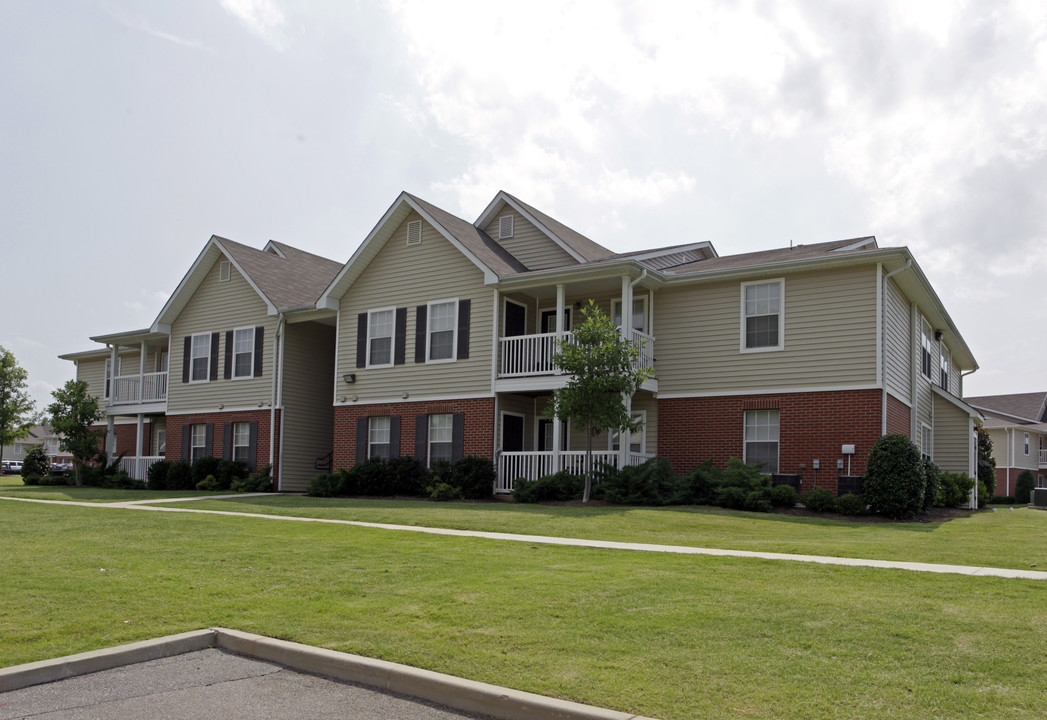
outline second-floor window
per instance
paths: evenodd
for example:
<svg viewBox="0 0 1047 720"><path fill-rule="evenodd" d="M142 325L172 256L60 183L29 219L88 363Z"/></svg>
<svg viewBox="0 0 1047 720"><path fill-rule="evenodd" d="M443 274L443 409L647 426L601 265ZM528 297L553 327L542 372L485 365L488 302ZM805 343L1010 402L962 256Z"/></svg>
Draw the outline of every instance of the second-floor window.
<svg viewBox="0 0 1047 720"><path fill-rule="evenodd" d="M394 321L394 309L371 311L368 315L368 336L367 363L368 367L381 367L391 365L393 361Z"/></svg>
<svg viewBox="0 0 1047 720"><path fill-rule="evenodd" d="M1030 453L1030 436L1028 433L1024 433L1024 455L1028 456Z"/></svg>
<svg viewBox="0 0 1047 720"><path fill-rule="evenodd" d="M775 280L770 282L742 283L742 351L756 351L777 350L783 348L783 298L784 280Z"/></svg>
<svg viewBox="0 0 1047 720"><path fill-rule="evenodd" d="M939 361L940 370L939 375L940 387L948 392L949 389L949 379L951 360L951 356L948 350L942 345Z"/></svg>
<svg viewBox="0 0 1047 720"><path fill-rule="evenodd" d="M254 371L255 327L234 329L233 348L233 378L253 377Z"/></svg>
<svg viewBox="0 0 1047 720"><path fill-rule="evenodd" d="M207 333L192 335L191 346L191 361L190 382L206 382L209 378L209 369L211 362L210 354L211 348L211 335Z"/></svg>
<svg viewBox="0 0 1047 720"><path fill-rule="evenodd" d="M925 321L921 321L921 372L928 380L932 379L932 336L930 327Z"/></svg>
<svg viewBox="0 0 1047 720"><path fill-rule="evenodd" d="M455 360L457 317L457 310L458 304L456 300L429 303L429 322L427 336L427 357L428 361L449 360Z"/></svg>

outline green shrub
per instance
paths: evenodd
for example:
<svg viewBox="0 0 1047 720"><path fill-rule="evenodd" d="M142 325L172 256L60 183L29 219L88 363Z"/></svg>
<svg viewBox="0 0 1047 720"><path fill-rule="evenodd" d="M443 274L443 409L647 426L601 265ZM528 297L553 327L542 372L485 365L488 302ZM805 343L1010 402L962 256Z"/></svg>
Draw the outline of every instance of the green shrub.
<svg viewBox="0 0 1047 720"><path fill-rule="evenodd" d="M168 489L168 474L171 464L165 460L160 460L151 464L147 470L147 487L151 490L164 490Z"/></svg>
<svg viewBox="0 0 1047 720"><path fill-rule="evenodd" d="M812 512L821 513L834 512L836 509L836 498L830 490L823 488L817 488L806 492L800 496L800 501L806 509Z"/></svg>
<svg viewBox="0 0 1047 720"><path fill-rule="evenodd" d="M191 464L191 489L195 489L199 483L205 480L209 476L217 476L220 459L214 457L209 456L196 459Z"/></svg>
<svg viewBox="0 0 1047 720"><path fill-rule="evenodd" d="M937 497L940 484L940 480L941 470L935 463L926 458L921 458L921 468L924 474L925 481L923 502L921 508L922 512L926 512L934 503Z"/></svg>
<svg viewBox="0 0 1047 720"><path fill-rule="evenodd" d="M493 494L496 475L494 464L490 459L474 456L465 456L455 462L451 468L450 478L443 476L445 481L449 484L460 489L464 498L469 499L483 499L490 498ZM433 474L437 474L434 469Z"/></svg>
<svg viewBox="0 0 1047 720"><path fill-rule="evenodd" d="M406 456L388 458L384 462L384 483L371 494L387 496L405 496L416 497L424 495L429 481L429 474L424 464L412 457Z"/></svg>
<svg viewBox="0 0 1047 720"><path fill-rule="evenodd" d="M383 459L379 457L372 457L354 465L344 473L342 484L339 494L350 496L382 495L386 480L385 464Z"/></svg>
<svg viewBox="0 0 1047 720"><path fill-rule="evenodd" d="M196 485L196 489L202 491L216 491L222 489L218 481L214 475L210 475Z"/></svg>
<svg viewBox="0 0 1047 720"><path fill-rule="evenodd" d="M970 493L976 481L965 473L953 473L943 472L940 476L940 481L936 505L948 508L957 508L968 503Z"/></svg>
<svg viewBox="0 0 1047 720"><path fill-rule="evenodd" d="M977 483L978 487L977 500L977 507L980 509L984 509L990 506L992 499L992 492L984 480L978 478Z"/></svg>
<svg viewBox="0 0 1047 720"><path fill-rule="evenodd" d="M778 485L771 488L770 499L774 507L792 507L796 505L799 495L795 488L791 485Z"/></svg>
<svg viewBox="0 0 1047 720"><path fill-rule="evenodd" d="M616 504L633 505L662 506L677 502L681 495L680 484L674 476L669 461L664 458L652 458L639 465L617 469L612 466L606 465L597 471L593 497Z"/></svg>
<svg viewBox="0 0 1047 720"><path fill-rule="evenodd" d="M246 478L240 478L234 479L230 489L234 492L248 492L252 493L263 492L270 492L273 488L273 483L271 475L272 464L268 464L256 472L251 474Z"/></svg>
<svg viewBox="0 0 1047 720"><path fill-rule="evenodd" d="M36 484L43 486L64 486L75 485L75 478L71 476L54 475L52 476L41 476L37 478Z"/></svg>
<svg viewBox="0 0 1047 720"><path fill-rule="evenodd" d="M320 497L333 497L339 494L339 492L342 476L338 473L321 474L314 477L309 481L306 492L309 496Z"/></svg>
<svg viewBox="0 0 1047 720"><path fill-rule="evenodd" d="M29 475L23 473L22 478L23 484L32 486L41 485L41 479L43 476L37 474Z"/></svg>
<svg viewBox="0 0 1047 720"><path fill-rule="evenodd" d="M50 474L50 459L45 450L43 445L38 444L31 447L26 453L24 457L21 473L23 478L28 475L42 476L46 476Z"/></svg>
<svg viewBox="0 0 1047 720"><path fill-rule="evenodd" d="M1012 505L1019 504L1014 496L993 496L991 499L991 503L994 505Z"/></svg>
<svg viewBox="0 0 1047 720"><path fill-rule="evenodd" d="M769 475L761 473L759 468L745 464L741 459L731 457L728 462L728 467L721 474L718 487L713 488L713 504L730 509L736 509L763 512L772 512L773 506L770 498L771 488L771 480Z"/></svg>
<svg viewBox="0 0 1047 720"><path fill-rule="evenodd" d="M836 510L841 514L849 516L858 516L867 514L867 506L863 497L852 493L847 493L836 499Z"/></svg>
<svg viewBox="0 0 1047 720"><path fill-rule="evenodd" d="M717 488L721 485L723 477L723 471L708 460L693 469L679 480L677 484L678 495L674 500L674 504L714 505L716 487Z"/></svg>
<svg viewBox="0 0 1047 720"><path fill-rule="evenodd" d="M545 476L533 481L529 481L521 478L515 481L512 496L516 502L527 503L533 503L547 501L564 501L581 499L584 488L584 477L564 471Z"/></svg>
<svg viewBox="0 0 1047 720"><path fill-rule="evenodd" d="M106 476L103 481L105 484L101 486L105 488L121 489L142 490L146 489L146 485L145 481L135 479L131 477L122 469L113 474Z"/></svg>
<svg viewBox="0 0 1047 720"><path fill-rule="evenodd" d="M863 487L863 495L872 511L894 519L909 519L922 510L926 483L919 450L905 435L893 434L878 438L869 454Z"/></svg>
<svg viewBox="0 0 1047 720"><path fill-rule="evenodd" d="M216 480L218 490L230 490L234 480L246 478L249 474L249 469L247 463L242 461L223 459L218 462L214 476Z"/></svg>
<svg viewBox="0 0 1047 720"><path fill-rule="evenodd" d="M195 489L195 485L192 481L191 468L190 463L186 460L178 460L170 463L166 477L168 490L191 490Z"/></svg>
<svg viewBox="0 0 1047 720"><path fill-rule="evenodd" d="M1031 495L1032 491L1035 487L1035 479L1031 470L1022 470L1018 476L1016 481L1015 492L1015 499L1018 504L1028 504L1031 500Z"/></svg>
<svg viewBox="0 0 1047 720"><path fill-rule="evenodd" d="M427 493L430 498L440 501L447 501L464 499L464 495L461 489L444 482L438 482L426 489Z"/></svg>

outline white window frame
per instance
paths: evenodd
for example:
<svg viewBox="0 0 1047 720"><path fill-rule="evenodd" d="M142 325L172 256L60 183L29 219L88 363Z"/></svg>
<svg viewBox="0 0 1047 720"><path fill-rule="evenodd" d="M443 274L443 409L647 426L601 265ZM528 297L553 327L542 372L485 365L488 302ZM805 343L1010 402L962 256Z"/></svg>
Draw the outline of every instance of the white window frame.
<svg viewBox="0 0 1047 720"><path fill-rule="evenodd" d="M632 327L631 329L636 330L645 334L649 334L650 323L648 310L649 306L648 294L634 295L633 300L634 305L638 302L642 302L642 327L638 328ZM620 318L621 312L622 298L612 299L611 306L611 318L617 326L621 327L622 323ZM635 306L630 316L631 321L635 316ZM619 309L616 313L616 307Z"/></svg>
<svg viewBox="0 0 1047 720"><path fill-rule="evenodd" d="M565 311L564 322L565 326L564 331L569 332L574 328L573 307L565 305L564 309ZM544 307L539 309L536 329L541 335L541 325L544 313L552 313L554 321L556 314L556 306L551 307ZM553 329L548 331L548 333L555 333L555 324Z"/></svg>
<svg viewBox="0 0 1047 720"><path fill-rule="evenodd" d="M431 466L433 459L433 445L446 445L448 450L446 458L436 458L439 459L446 459L449 463L453 456L453 413L436 413L428 415L427 438L427 466ZM442 433L446 433L446 439L434 440L434 421L439 417L441 422L446 422L446 427L438 428Z"/></svg>
<svg viewBox="0 0 1047 720"><path fill-rule="evenodd" d="M647 410L633 410L630 414L631 420L639 420L641 424L640 430L630 433L630 444L629 453L646 454L647 440L646 432L647 426ZM615 429L611 429L608 433L608 450L616 452L620 450L620 435L619 431ZM639 450L634 450L632 446L639 444ZM636 437L640 437L638 442Z"/></svg>
<svg viewBox="0 0 1047 720"><path fill-rule="evenodd" d="M745 353L774 352L783 350L785 346L785 277L780 277L740 283L740 352ZM772 346L747 347L747 325L746 321L749 316L747 312L746 292L748 287L778 284L778 343ZM755 314L754 317L762 317Z"/></svg>
<svg viewBox="0 0 1047 720"><path fill-rule="evenodd" d="M380 457L387 458L392 457L391 436L391 416L373 416L368 418L368 434L367 457ZM376 455L373 448L383 446L388 447L388 452L384 455ZM384 434L384 442L381 441Z"/></svg>
<svg viewBox="0 0 1047 720"><path fill-rule="evenodd" d="M950 379L952 374L951 369L951 352L942 344L939 354L939 383L941 388L948 392Z"/></svg>
<svg viewBox="0 0 1047 720"><path fill-rule="evenodd" d="M510 214L511 215L504 215L499 217L498 222L498 239L501 240L514 238L514 216Z"/></svg>
<svg viewBox="0 0 1047 720"><path fill-rule="evenodd" d="M533 444L535 452L539 452L539 435L543 432L541 421L545 420L549 421L548 427L552 430L554 421L550 418L536 416L534 419L534 437ZM570 420L565 421L561 421L561 452L571 450L571 439ZM545 451L551 451L554 446L553 439L551 436L546 443L542 438L542 444L546 445Z"/></svg>
<svg viewBox="0 0 1047 720"><path fill-rule="evenodd" d="M749 435L750 426L755 429L760 427L758 422L760 414L774 414L777 418L776 438L772 441L777 445L774 468L769 469L765 467L761 472L765 474L775 474L780 472L781 432L781 417L780 410L775 408L768 408L764 409L743 410L743 462L749 465L749 443L769 443L773 440L755 438L750 440ZM756 422L750 423L751 414Z"/></svg>
<svg viewBox="0 0 1047 720"><path fill-rule="evenodd" d="M154 439L154 449L152 455L160 457L166 457L166 426L159 426L155 428Z"/></svg>
<svg viewBox="0 0 1047 720"><path fill-rule="evenodd" d="M425 355L427 364L435 364L456 362L457 356L458 320L459 300L455 298L428 302L427 306L426 339L426 350ZM453 310L450 332L452 333L451 348L451 356L447 358L432 359L432 338L435 332L448 332L448 329L434 330L434 319L433 308L441 305L450 305Z"/></svg>
<svg viewBox="0 0 1047 720"><path fill-rule="evenodd" d="M120 376L121 368L121 358L117 356L116 365L116 374L112 373L112 358L107 358L105 362L104 394L103 398L107 400L111 398L112 394L112 386L115 378Z"/></svg>
<svg viewBox="0 0 1047 720"><path fill-rule="evenodd" d="M240 460L246 463L249 461L250 453L250 422L234 422L232 428L232 438L231 459L236 460ZM242 451L242 457L237 456L239 451Z"/></svg>
<svg viewBox="0 0 1047 720"><path fill-rule="evenodd" d="M933 428L926 423L921 422L921 441L920 448L921 456L929 460L933 461Z"/></svg>
<svg viewBox="0 0 1047 720"><path fill-rule="evenodd" d="M233 328L233 339L232 348L233 356L231 362L233 379L246 379L254 377L255 326L248 327ZM237 349L238 343L238 336L242 333L250 333L249 350L247 353L242 352ZM250 358L247 374L238 374L238 367L237 360L239 355L249 354Z"/></svg>
<svg viewBox="0 0 1047 720"><path fill-rule="evenodd" d="M210 382L211 355L211 333L196 333L191 336L189 379L190 384L202 383ZM201 379L194 379L194 373L195 361L198 359L205 359L204 367L205 367L204 377ZM203 338L203 346L206 350L206 355L197 355L197 338Z"/></svg>
<svg viewBox="0 0 1047 720"><path fill-rule="evenodd" d="M396 307L387 307L368 311L367 318L366 368L382 368L393 367L396 355ZM372 340L389 337L390 341L389 354L389 359L387 363L372 363ZM372 330L372 317L380 313L389 313L391 318L389 335L376 336Z"/></svg>
<svg viewBox="0 0 1047 720"><path fill-rule="evenodd" d="M190 462L195 462L197 459L210 456L211 452L206 446L206 440L207 428L206 424L192 424L190 427L191 436L190 445ZM197 453L199 448L200 454ZM199 445L197 442L199 438Z"/></svg>
<svg viewBox="0 0 1047 720"><path fill-rule="evenodd" d="M1030 437L1029 433L1024 433L1024 455L1029 457L1030 453Z"/></svg>
<svg viewBox="0 0 1047 720"><path fill-rule="evenodd" d="M933 335L930 326L925 319L921 315L921 337L920 374L929 381L933 382L933 347L932 342Z"/></svg>
<svg viewBox="0 0 1047 720"><path fill-rule="evenodd" d="M422 240L422 220L415 220L407 223L406 245L409 246L420 245Z"/></svg>

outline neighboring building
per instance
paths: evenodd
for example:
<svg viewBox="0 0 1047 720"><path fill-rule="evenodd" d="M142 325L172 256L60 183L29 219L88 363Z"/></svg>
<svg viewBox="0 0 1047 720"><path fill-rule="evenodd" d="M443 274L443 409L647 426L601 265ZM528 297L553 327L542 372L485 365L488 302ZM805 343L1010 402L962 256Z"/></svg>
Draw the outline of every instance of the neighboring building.
<svg viewBox="0 0 1047 720"><path fill-rule="evenodd" d="M880 248L872 237L721 257L707 241L621 254L612 252L509 194L500 191L474 223L402 192L344 266L309 255L310 272L291 270L308 255L272 242L260 251L213 237L149 331L96 338L110 350L69 355L98 388L106 384L105 366L134 367L143 384L153 366L166 368L166 346L173 346L169 395L155 417L151 407L109 408L111 433L120 448L120 417L133 421L136 458L158 444L146 438L164 424L170 457L244 453L237 439L247 430L249 453L273 460L280 490L303 489L317 459L331 452L335 469L374 455L412 455L426 462L474 453L496 460L499 491L511 490L513 480L580 466L585 439L577 429L544 416L553 391L567 381L552 361L556 338L569 337L582 305L592 299L643 347L640 362L656 373L628 402L642 430L599 437L600 459L620 465L664 455L681 473L710 458L723 465L733 455L773 472L800 476L802 486L836 489L838 475L862 475L871 445L884 433L905 433L945 470L976 473L975 410L962 401L962 375L978 368L974 357L907 248ZM276 297L294 290L294 300Z"/></svg>
<svg viewBox="0 0 1047 720"><path fill-rule="evenodd" d="M983 427L988 431L993 443L994 457L996 461L996 495L1014 496L1017 478L1023 470L1029 470L1036 478L1038 487L1047 487L1047 392L971 397L965 400L984 414Z"/></svg>
<svg viewBox="0 0 1047 720"><path fill-rule="evenodd" d="M31 447L42 444L52 463L67 462L72 462L72 456L61 450L61 436L53 432L50 427L41 425L30 427L27 437L19 439L12 444L3 446L2 456L4 460L13 460L22 461Z"/></svg>

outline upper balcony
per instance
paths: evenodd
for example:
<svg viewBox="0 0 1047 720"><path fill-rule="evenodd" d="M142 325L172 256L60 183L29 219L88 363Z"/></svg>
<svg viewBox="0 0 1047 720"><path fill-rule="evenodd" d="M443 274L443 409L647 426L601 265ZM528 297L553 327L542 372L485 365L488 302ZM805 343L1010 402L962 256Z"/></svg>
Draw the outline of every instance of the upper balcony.
<svg viewBox="0 0 1047 720"><path fill-rule="evenodd" d="M1039 452L1039 464L1038 462L1039 469L1047 469L1047 449L1041 449Z"/></svg>
<svg viewBox="0 0 1047 720"><path fill-rule="evenodd" d="M151 405L158 403L166 403L168 395L168 371L119 376L113 379L110 397L108 401L110 407L123 406Z"/></svg>
<svg viewBox="0 0 1047 720"><path fill-rule="evenodd" d="M498 379L563 375L562 370L554 364L553 357L558 349L556 332L543 333L500 338L498 353ZM629 330L629 339L639 347L640 351L634 368L653 367L654 357L654 338L649 334L636 330ZM563 338L569 342L573 342L573 334L569 331L564 331Z"/></svg>

